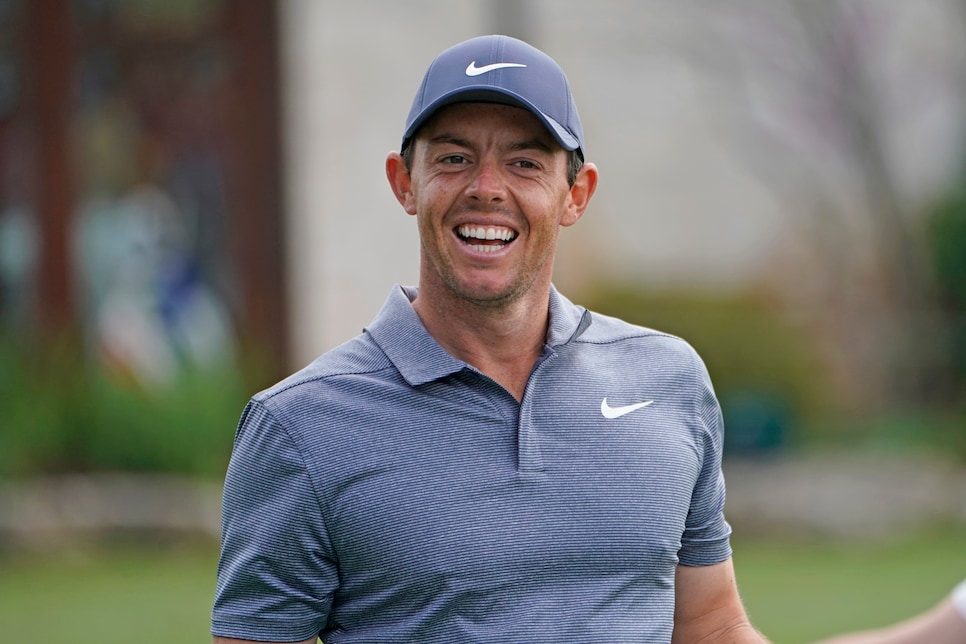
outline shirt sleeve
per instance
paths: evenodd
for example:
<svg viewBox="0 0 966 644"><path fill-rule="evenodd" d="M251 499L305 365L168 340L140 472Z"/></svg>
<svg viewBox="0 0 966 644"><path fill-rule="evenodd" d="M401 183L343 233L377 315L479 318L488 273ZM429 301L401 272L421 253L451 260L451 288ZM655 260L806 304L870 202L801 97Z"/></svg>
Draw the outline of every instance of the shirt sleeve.
<svg viewBox="0 0 966 644"><path fill-rule="evenodd" d="M252 401L246 407L239 424L224 486L221 547L216 592L212 614L212 634L225 637L266 641L300 641L318 634L326 624L334 592L338 585L338 574L317 496L300 454L289 433L262 404Z"/></svg>
<svg viewBox="0 0 966 644"><path fill-rule="evenodd" d="M679 558L681 564L691 566L713 565L729 558L732 553L730 542L731 528L725 518L724 509L726 494L725 482L722 470L723 436L724 429L721 408L715 396L709 375L703 361L693 353L699 386L695 416L696 429L702 450L702 466L692 494L691 504L686 521Z"/></svg>
<svg viewBox="0 0 966 644"><path fill-rule="evenodd" d="M966 621L966 579L965 579L956 586L952 593L952 600L954 606L964 621Z"/></svg>

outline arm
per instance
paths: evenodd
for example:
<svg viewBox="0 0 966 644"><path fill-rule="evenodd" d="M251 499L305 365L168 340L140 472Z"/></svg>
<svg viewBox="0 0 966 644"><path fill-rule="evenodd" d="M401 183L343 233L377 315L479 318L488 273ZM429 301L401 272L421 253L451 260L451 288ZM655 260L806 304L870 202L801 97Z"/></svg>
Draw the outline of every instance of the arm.
<svg viewBox="0 0 966 644"><path fill-rule="evenodd" d="M675 578L675 608L672 644L687 644L716 642L734 644L760 644L768 641L752 627L748 619L738 593L732 561L729 559L718 564L707 566L677 566Z"/></svg>
<svg viewBox="0 0 966 644"><path fill-rule="evenodd" d="M937 605L925 612L906 620L884 628L853 633L825 640L818 644L918 644L924 642L932 644L954 644L966 642L966 620L956 609L951 598L947 597Z"/></svg>
<svg viewBox="0 0 966 644"><path fill-rule="evenodd" d="M213 609L211 634L219 637L260 642L313 641L324 628L338 581L338 574L317 496L303 458L290 434L262 404L253 402L246 406L238 429L224 487L221 551Z"/></svg>

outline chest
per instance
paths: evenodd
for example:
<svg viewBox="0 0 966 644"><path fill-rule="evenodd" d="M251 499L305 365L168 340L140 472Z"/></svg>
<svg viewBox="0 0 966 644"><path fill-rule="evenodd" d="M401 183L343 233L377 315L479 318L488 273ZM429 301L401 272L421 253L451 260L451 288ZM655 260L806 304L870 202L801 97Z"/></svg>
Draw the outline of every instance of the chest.
<svg viewBox="0 0 966 644"><path fill-rule="evenodd" d="M522 583L535 578L563 583L579 569L581 576L666 573L673 567L702 459L700 440L684 407L673 399L653 400L644 390L618 391L587 379L581 387L560 388L535 382L520 405L494 384L458 382L435 383L381 413L343 414L341 430L317 451L322 454L314 477L323 482L326 519L343 577L370 588L406 581L416 587L433 588L457 578L461 584ZM609 390L613 409L652 399L651 403L608 419L602 411L603 398Z"/></svg>

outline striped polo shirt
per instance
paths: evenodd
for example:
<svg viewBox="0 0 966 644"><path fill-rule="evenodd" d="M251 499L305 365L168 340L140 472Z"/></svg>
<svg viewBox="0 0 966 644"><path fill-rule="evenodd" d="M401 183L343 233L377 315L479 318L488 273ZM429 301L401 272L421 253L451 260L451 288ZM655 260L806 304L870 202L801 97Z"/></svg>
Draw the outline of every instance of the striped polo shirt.
<svg viewBox="0 0 966 644"><path fill-rule="evenodd" d="M411 306L416 290L396 285L378 316L361 334L249 401L239 424L224 490L222 547L212 625L213 634L252 640L295 641L318 635L328 644L367 642L669 642L673 623L675 566L713 565L730 557L730 528L723 515L725 488L721 471L722 419L704 364L684 340L576 307L552 288L547 343L519 402L495 381L449 354L428 334Z"/></svg>

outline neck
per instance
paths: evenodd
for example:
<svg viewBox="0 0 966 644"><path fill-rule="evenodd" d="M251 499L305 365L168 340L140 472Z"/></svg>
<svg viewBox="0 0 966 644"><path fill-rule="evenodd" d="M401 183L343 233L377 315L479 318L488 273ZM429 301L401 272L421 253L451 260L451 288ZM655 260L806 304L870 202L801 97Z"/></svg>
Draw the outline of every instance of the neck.
<svg viewBox="0 0 966 644"><path fill-rule="evenodd" d="M527 294L515 301L497 306L489 306L425 291L422 285L413 306L427 330L442 347L455 357L466 362L500 384L520 402L534 364L541 354L545 345L549 316L549 284L543 289L534 284Z"/></svg>

